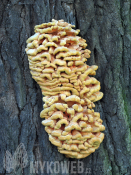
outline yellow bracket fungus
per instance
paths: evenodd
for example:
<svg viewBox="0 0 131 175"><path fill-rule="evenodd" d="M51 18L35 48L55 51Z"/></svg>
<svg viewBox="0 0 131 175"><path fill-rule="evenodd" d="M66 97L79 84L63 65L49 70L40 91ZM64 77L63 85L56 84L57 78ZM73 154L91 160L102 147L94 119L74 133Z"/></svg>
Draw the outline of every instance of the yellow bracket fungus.
<svg viewBox="0 0 131 175"><path fill-rule="evenodd" d="M94 112L93 107L95 107L94 102L99 100L103 97L103 93L99 92L100 88L100 82L93 77L96 73L98 66L94 65L89 67L85 62L90 57L91 51L87 49L85 49L87 45L85 40L78 36L77 36L80 30L75 30L71 28L75 26L61 20L58 21L53 19L52 22L46 23L39 25L35 26L35 34L27 40L27 48L25 49L28 56L30 70L32 76L39 85L42 91L44 104L43 107L45 108L40 112L40 117L45 119L41 122L45 127L45 131L48 133L50 142L58 147L59 152L66 155L67 157L80 159L88 156L96 150L104 139L104 135L101 131L105 130L105 128L102 124L102 121L98 112Z"/></svg>

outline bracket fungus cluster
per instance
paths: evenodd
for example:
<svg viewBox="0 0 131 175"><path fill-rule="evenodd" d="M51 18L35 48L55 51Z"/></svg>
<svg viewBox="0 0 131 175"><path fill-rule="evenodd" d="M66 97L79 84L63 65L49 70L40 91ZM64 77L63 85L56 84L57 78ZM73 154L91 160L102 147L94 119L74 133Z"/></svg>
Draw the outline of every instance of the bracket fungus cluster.
<svg viewBox="0 0 131 175"><path fill-rule="evenodd" d="M85 63L90 56L91 50L85 49L87 45L85 40L78 36L77 35L80 30L75 30L71 28L75 26L61 20L58 21L53 19L52 22L46 23L39 25L35 26L35 34L27 40L27 45L26 52L28 56L30 70L32 77L39 85L42 91L44 104L43 107L44 108L40 114L40 117L45 119L41 122L45 127L46 132L48 133L50 142L57 146L59 152L66 155L67 157L80 159L86 157L95 151L103 140L104 134L100 132L106 129L102 124L102 121L98 112L94 112L93 107L95 107L94 102L100 100L104 94L101 92L99 92L100 88L100 82L95 78L91 76L95 75L98 68L96 65L90 66Z"/></svg>

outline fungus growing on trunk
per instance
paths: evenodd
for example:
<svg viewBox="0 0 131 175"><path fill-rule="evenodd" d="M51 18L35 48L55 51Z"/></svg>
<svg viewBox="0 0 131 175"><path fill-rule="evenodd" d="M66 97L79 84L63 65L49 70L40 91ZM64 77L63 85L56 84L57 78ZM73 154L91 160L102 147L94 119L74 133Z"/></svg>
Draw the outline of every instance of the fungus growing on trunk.
<svg viewBox="0 0 131 175"><path fill-rule="evenodd" d="M27 45L26 52L28 56L30 70L32 77L39 85L41 89L44 96L43 99L44 102L43 109L40 115L41 118L46 118L41 122L45 127L45 129L49 136L51 143L57 146L59 152L66 155L67 157L80 159L86 157L92 153L97 149L104 138L104 134L100 132L106 129L102 124L102 121L98 112L94 112L93 107L95 107L94 102L100 100L104 94L101 92L99 92L100 88L100 83L97 79L91 76L95 75L98 68L96 65L90 66L85 63L90 56L91 50L85 49L87 45L85 40L78 36L77 36L80 30L75 30L71 27L76 27L68 23L63 20L58 21L53 19L52 22L46 23L39 25L35 26L35 35L31 36L27 41Z"/></svg>

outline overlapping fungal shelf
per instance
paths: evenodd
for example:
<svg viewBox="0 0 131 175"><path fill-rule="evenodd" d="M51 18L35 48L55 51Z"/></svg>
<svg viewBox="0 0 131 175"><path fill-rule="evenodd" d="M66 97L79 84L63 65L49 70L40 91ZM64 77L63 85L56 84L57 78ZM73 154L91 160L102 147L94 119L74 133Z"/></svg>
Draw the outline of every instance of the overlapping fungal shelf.
<svg viewBox="0 0 131 175"><path fill-rule="evenodd" d="M98 112L94 112L93 107L95 107L94 102L100 100L104 94L101 92L99 92L100 88L100 82L95 78L91 76L95 75L98 68L96 65L90 66L85 63L90 56L91 50L85 49L87 45L85 40L78 36L77 36L80 30L75 30L71 27L76 27L62 20L57 21L53 19L52 22L46 23L39 25L35 26L35 34L27 40L27 45L26 52L28 56L30 70L32 77L39 85L42 91L44 104L40 117L45 119L41 122L45 127L46 132L48 133L50 142L57 146L59 152L66 155L67 157L80 159L86 157L95 151L103 140L104 134L100 132L106 129L102 124L102 121Z"/></svg>

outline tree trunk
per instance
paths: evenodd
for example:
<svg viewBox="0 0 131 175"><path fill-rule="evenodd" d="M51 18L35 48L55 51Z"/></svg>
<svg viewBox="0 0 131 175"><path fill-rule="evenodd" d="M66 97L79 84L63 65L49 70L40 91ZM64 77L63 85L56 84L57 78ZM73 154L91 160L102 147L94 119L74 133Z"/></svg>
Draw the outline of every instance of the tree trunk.
<svg viewBox="0 0 131 175"><path fill-rule="evenodd" d="M80 36L87 40L88 48L91 52L91 57L88 62L89 66L95 64L99 66L96 77L101 83L101 90L104 94L103 99L96 103L95 111L100 112L103 123L106 128L104 140L99 149L89 156L81 160L84 170L82 174L101 175L131 175L131 85L131 13L130 11L131 1L129 0L46 0L4 0L0 2L0 63L0 76L1 74L0 89L0 174L8 174L3 165L4 156L10 152L10 160L13 161L12 157L21 142L23 143L28 157L28 162L27 166L21 165L10 171L10 174L14 174L21 175L23 169L23 174L27 175L31 174L64 174L61 166L59 171L55 170L57 160L60 164L65 161L69 163L69 170L66 174L81 174L79 167L79 161L75 159L68 159L64 155L60 154L55 146L51 144L41 122L40 113L43 107L41 90L37 84L32 78L29 70L29 66L27 56L25 52L26 42L27 38L34 34L34 26L45 22L49 22L53 19L63 19L68 22L75 25L77 29L80 29ZM32 171L31 164L45 162L45 167L42 173L42 169L38 165L38 173L37 166ZM49 164L51 164L52 169L48 171Z"/></svg>

